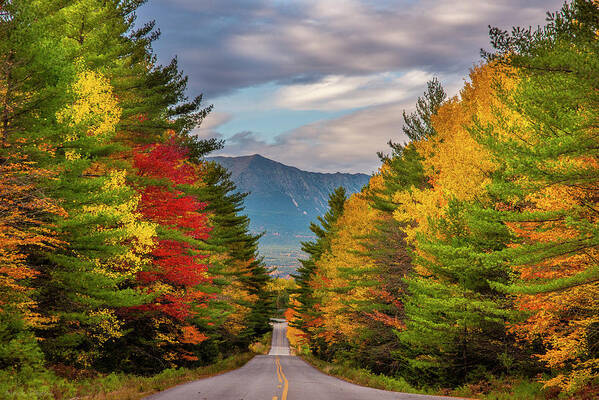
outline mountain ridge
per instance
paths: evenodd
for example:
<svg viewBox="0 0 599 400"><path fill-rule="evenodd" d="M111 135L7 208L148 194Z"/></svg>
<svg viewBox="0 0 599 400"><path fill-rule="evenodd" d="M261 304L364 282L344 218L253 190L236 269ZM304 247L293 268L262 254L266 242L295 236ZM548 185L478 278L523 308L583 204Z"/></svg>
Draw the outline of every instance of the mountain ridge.
<svg viewBox="0 0 599 400"><path fill-rule="evenodd" d="M288 165L278 161L265 157L257 153L249 155L237 156L213 156L207 157L207 160L214 161L218 159L235 159L240 161L243 160L263 160L270 163L280 165L284 167L292 169L311 174L326 175L350 175L354 176L358 175L363 176L369 176L368 174L362 173L343 173L338 171L336 172L326 172L308 171L294 166Z"/></svg>
<svg viewBox="0 0 599 400"><path fill-rule="evenodd" d="M256 233L266 232L260 242L260 249L268 265L276 266L280 269L291 270L298 266L297 257L301 256L300 242L311 238L312 234L309 230L309 224L327 211L329 193L338 187L343 186L349 194L359 192L371 177L367 174L353 173L328 173L307 171L272 160L258 154L235 157L216 156L207 158L207 160L216 162L229 170L232 179L239 191L249 193L245 201L245 210L251 221L250 229Z"/></svg>

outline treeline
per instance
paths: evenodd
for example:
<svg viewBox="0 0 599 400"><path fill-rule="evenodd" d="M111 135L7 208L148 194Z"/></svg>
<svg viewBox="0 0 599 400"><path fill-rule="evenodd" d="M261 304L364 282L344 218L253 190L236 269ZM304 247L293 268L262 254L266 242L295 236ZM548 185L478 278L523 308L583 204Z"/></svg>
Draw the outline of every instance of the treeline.
<svg viewBox="0 0 599 400"><path fill-rule="evenodd" d="M413 114L404 114L407 143L390 143L391 154L380 154L382 166L362 192L347 198L341 189L331 195L329 212L310 227L318 239L303 245L309 255L296 277L298 288L293 298L292 325L301 331L300 339L318 358L351 363L374 372L402 378L416 386L455 387L508 375L541 380L548 389L569 394L589 392L599 381L599 9L597 1L575 0L549 16L546 25L535 30L516 28L509 32L494 28L490 30L493 52L483 52L484 61L472 68L467 81L457 97L448 98L438 80L430 81Z"/></svg>
<svg viewBox="0 0 599 400"><path fill-rule="evenodd" d="M65 376L75 377L95 371L121 371L147 375L171 367L204 365L238 350L246 349L253 339L269 330L268 317L274 302L267 289L270 278L257 253L257 237L249 232L247 216L242 215L244 195L238 194L227 170L203 160L203 156L223 145L215 140L199 140L191 133L212 108L201 106L201 97L186 99L187 79L179 69L175 58L166 67L158 64L150 45L160 36L153 23L135 24L135 11L145 0L0 0L0 391L0 397L43 397L43 376L48 367ZM26 392L30 382L38 386L33 393Z"/></svg>

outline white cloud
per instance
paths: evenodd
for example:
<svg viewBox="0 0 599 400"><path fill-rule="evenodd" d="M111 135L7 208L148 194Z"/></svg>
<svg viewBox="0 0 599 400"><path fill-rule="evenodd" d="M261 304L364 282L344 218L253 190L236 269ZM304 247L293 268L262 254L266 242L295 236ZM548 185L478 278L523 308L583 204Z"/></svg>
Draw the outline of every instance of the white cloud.
<svg viewBox="0 0 599 400"><path fill-rule="evenodd" d="M358 111L349 115L334 119L310 124L280 135L272 141L267 141L252 132L241 132L228 139L225 148L217 155L236 156L258 153L274 160L306 170L321 172L333 172L370 173L378 169L379 163L376 153L387 149L387 140L402 141L406 140L402 133L402 110L412 105L395 103Z"/></svg>
<svg viewBox="0 0 599 400"><path fill-rule="evenodd" d="M425 83L432 78L431 74L424 71L415 70L398 77L390 73L382 73L364 76L347 76L335 75L327 76L315 83L293 84L282 87L275 95L274 103L276 107L298 110L324 110L331 111L367 107L401 101L413 96L416 90L420 92Z"/></svg>
<svg viewBox="0 0 599 400"><path fill-rule="evenodd" d="M286 81L301 77L317 82L327 76L369 76L391 71L421 70L439 74L463 70L478 58L479 48L489 48L488 25L505 28L543 24L546 11L553 11L561 7L563 0L357 0L298 0L292 1L269 0L155 0L147 8L156 12L147 16L157 17L165 38L157 45L166 52L179 54L185 70L192 73L191 86L212 96L230 92L237 89L275 81Z"/></svg>
<svg viewBox="0 0 599 400"><path fill-rule="evenodd" d="M257 17L265 20L258 28L231 35L227 40L227 48L238 55L286 71L290 74L313 73L324 75L340 74L347 75L367 75L380 72L426 68L435 72L443 72L458 65L462 66L470 64L480 48L488 45L488 25L512 26L542 23L545 16L545 11L561 6L561 0L531 0L526 1L508 0L482 1L460 0L425 0L413 2L391 1L385 8L377 7L377 1L339 0L304 0L293 3L301 6L296 13L288 14L281 12L278 1L268 1Z"/></svg>
<svg viewBox="0 0 599 400"><path fill-rule="evenodd" d="M191 89L207 92L207 98L213 97L219 108L208 117L197 133L200 137L224 137L218 128L235 116L223 112L245 113L275 111L276 109L337 111L357 108L361 110L339 118L309 124L279 135L273 140L262 139L258 133L240 132L229 139L222 154L237 155L259 153L282 162L310 170L326 171L371 172L378 166L376 151L385 150L389 138L401 141L401 109L411 109L432 74L437 74L450 94L456 94L470 65L478 60L479 48L488 48L488 25L504 27L544 24L545 12L560 9L563 0L315 0L154 0L148 8L150 17L157 17L165 38L157 46L167 54L178 53L183 67L190 75ZM242 96L243 104L236 104L232 96L216 97L243 88L255 87L270 87L249 102Z"/></svg>
<svg viewBox="0 0 599 400"><path fill-rule="evenodd" d="M201 138L223 137L217 132L217 128L224 124L228 122L232 119L232 114L223 112L215 111L210 112L203 121L199 128L197 128L194 132L195 135Z"/></svg>
<svg viewBox="0 0 599 400"><path fill-rule="evenodd" d="M380 165L377 155L378 151L389 152L388 141L401 142L408 141L402 132L403 120L402 111L413 112L416 97L421 96L426 87L425 82L429 76L418 70L398 78L405 87L396 89L406 94L398 101L364 108L338 118L311 123L278 135L271 140L264 139L259 133L248 131L240 132L226 139L225 148L216 154L228 156L252 155L257 153L280 162L310 171L325 172L371 173L377 170ZM224 137L218 131L218 123L227 121L229 116L225 114L206 121L209 124L202 137ZM444 88L450 97L456 95L464 83L456 74L443 77L451 83ZM332 90L329 97L335 99L342 92L351 96L360 91L360 86L367 82L348 80L361 85L342 85L346 91ZM310 99L303 99L302 107L311 107L321 100L319 96L318 100Z"/></svg>

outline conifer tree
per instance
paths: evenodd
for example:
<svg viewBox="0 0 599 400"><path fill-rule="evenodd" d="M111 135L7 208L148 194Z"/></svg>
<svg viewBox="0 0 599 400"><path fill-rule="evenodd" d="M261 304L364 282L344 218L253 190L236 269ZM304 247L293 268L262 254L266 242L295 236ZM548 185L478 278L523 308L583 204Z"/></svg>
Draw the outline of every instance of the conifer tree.
<svg viewBox="0 0 599 400"><path fill-rule="evenodd" d="M366 317L369 332L367 345L363 346L357 357L362 365L375 372L393 376L408 369L406 358L409 353L397 339L395 332L405 326L405 312L403 302L407 295L405 279L413 269L411 253L405 239L405 234L402 228L403 224L397 221L388 211L382 210L376 206L385 185L382 173L378 173L371 178L368 185L363 191L365 196L369 201L370 206L379 211L376 219L372 221L373 229L359 240L364 249L360 254L372 260L374 267L370 278L377 283L372 290L377 295L370 300L368 305L370 309ZM359 269L355 278L358 279Z"/></svg>
<svg viewBox="0 0 599 400"><path fill-rule="evenodd" d="M221 310L220 315L221 323L214 326L221 334L220 340L225 342L229 348L231 343L243 347L248 345L253 338L270 330L269 317L274 313L272 296L266 288L271 278L258 253L258 241L261 236L252 234L249 227L249 218L243 214L244 207L243 202L248 193L240 193L230 177L231 173L215 162L204 162L202 166L203 170L203 184L197 194L199 199L207 203L206 212L210 213L213 229L207 243L214 246L219 260L211 264L211 272L222 279L214 281L220 286L221 293L226 293L222 302L213 305Z"/></svg>
<svg viewBox="0 0 599 400"><path fill-rule="evenodd" d="M505 228L491 223L480 214L481 219L474 222L472 216L477 213L477 209L493 203L484 190L497 166L490 160L487 150L475 141L470 131L474 119L486 123L493 123L495 119L494 111L501 110L501 105L495 94L493 87L503 76L501 69L493 65L484 65L472 69L469 81L457 97L446 102L438 110L432 121L436 135L414 143L422 159L422 164L431 187L396 193L394 197L399 206L393 216L404 224L408 242L414 247L413 258L414 270L407 280L408 295L405 302L406 328L399 333L399 338L413 353L410 357L410 364L420 376L453 385L469 379L477 379L472 374L485 368L498 373L502 366L497 357L508 345L505 322L509 320L510 300L489 286L488 280L506 282L509 275L505 267L485 263L478 254L503 248L510 235Z"/></svg>
<svg viewBox="0 0 599 400"><path fill-rule="evenodd" d="M60 169L56 179L49 184L50 195L62 203L67 214L55 220L60 239L66 244L62 249L44 254L44 260L40 264L39 301L46 314L60 320L53 328L44 332L44 348L53 360L64 360L73 365L89 366L104 341L120 334L114 312L116 308L137 305L142 301L140 295L126 285L144 265L143 257L152 243L148 241L154 231L153 227L141 221L141 215L136 212L137 200L135 192L125 185L125 171L106 168L100 155L110 151L110 141L120 116L120 111L106 80L93 72L83 72L73 86L74 101L57 114L59 125L56 129L64 131L60 162L54 167Z"/></svg>
<svg viewBox="0 0 599 400"><path fill-rule="evenodd" d="M381 170L385 185L374 193L372 199L376 207L383 211L392 212L395 208L392 199L393 194L402 190L409 190L412 186L418 188L426 187L428 183L421 164L421 157L416 150L413 142L435 136L436 132L431 120L436 114L438 109L448 97L437 77L427 83L427 90L417 99L415 112L408 114L404 111L403 115L404 123L402 130L404 134L411 142L405 143L398 143L390 140L388 144L392 150L390 156L380 152L378 154L384 166Z"/></svg>
<svg viewBox="0 0 599 400"><path fill-rule="evenodd" d="M62 245L59 251L46 252L30 249L29 260L38 272L34 283L41 313L59 320L51 328L38 331L50 360L88 367L99 354L103 345L122 334L115 309L148 301L131 287L131 279L139 269L145 268L145 257L152 245L153 226L139 219L137 193L125 184L132 175L128 147L143 142L162 140L166 128L174 128L178 140L199 154L215 147L218 143L197 141L186 135L210 109L200 109L201 98L185 103L186 79L178 69L175 61L166 67L156 66L149 46L158 36L151 23L133 32L134 12L144 1L104 1L94 0L48 1L16 1L2 3L0 58L3 71L2 92L2 145L19 144L22 153L31 161L57 174L56 179L38 183L41 189L63 206L66 214L48 217L45 223L55 225Z"/></svg>
<svg viewBox="0 0 599 400"><path fill-rule="evenodd" d="M508 228L512 236L507 247L484 255L488 264L510 266L515 276L514 282L496 282L494 286L508 293L517 295L516 306L526 312L527 318L515 325L514 331L521 337L537 345L537 357L557 374L546 382L546 386L556 386L570 393L580 390L597 376L598 355L596 349L598 304L597 299L599 233L597 215L597 189L599 181L597 136L599 96L599 39L599 4L595 1L575 0L548 16L548 24L536 30L515 28L510 33L495 28L491 29L491 41L496 50L494 54L484 53L488 58L514 69L519 84L512 90L502 92L502 100L508 109L523 118L515 122L503 117L495 126L478 124L477 139L488 148L496 162L503 166L493 177L489 190L501 206L483 210L489 219ZM505 130L510 132L509 136L500 135Z"/></svg>
<svg viewBox="0 0 599 400"><path fill-rule="evenodd" d="M387 295L380 297L380 307L385 310L372 319L371 324L378 334L373 336L379 340L375 346L389 350L388 354L382 352L378 359L371 362L372 368L387 373L394 373L400 370L407 376L413 372L409 366L409 359L412 355L409 350L410 346L398 341L394 332L398 331L398 326L404 324L405 314L403 303L409 296L405 279L413 270L413 248L407 243L404 229L406 224L393 218L393 213L399 205L394 198L395 193L428 188L430 184L422 164L423 158L414 144L429 137L434 137L436 133L432 120L441 106L446 100L447 96L439 80L435 78L428 82L426 91L417 99L415 112L409 114L403 111L404 124L402 128L404 135L411 141L407 143L388 142L392 151L390 155L378 154L383 164L379 173L371 179L367 194L373 207L383 212L375 224L376 229L363 240L368 254L378 266L382 284L381 290Z"/></svg>

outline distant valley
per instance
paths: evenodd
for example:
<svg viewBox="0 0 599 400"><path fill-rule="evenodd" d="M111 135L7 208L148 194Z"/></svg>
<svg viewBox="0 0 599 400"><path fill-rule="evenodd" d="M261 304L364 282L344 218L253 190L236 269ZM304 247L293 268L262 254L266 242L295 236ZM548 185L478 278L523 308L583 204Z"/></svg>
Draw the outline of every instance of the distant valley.
<svg viewBox="0 0 599 400"><path fill-rule="evenodd" d="M343 186L349 194L360 191L370 178L367 174L325 173L308 172L277 162L256 154L256 155L236 157L211 157L207 159L216 162L230 171L239 191L250 193L245 202L246 212L251 220L251 231L256 232L266 232L260 243L260 249L267 265L276 267L278 275L286 276L300 265L296 259L301 256L300 242L314 238L309 229L309 224L328 209L328 194L339 186Z"/></svg>

